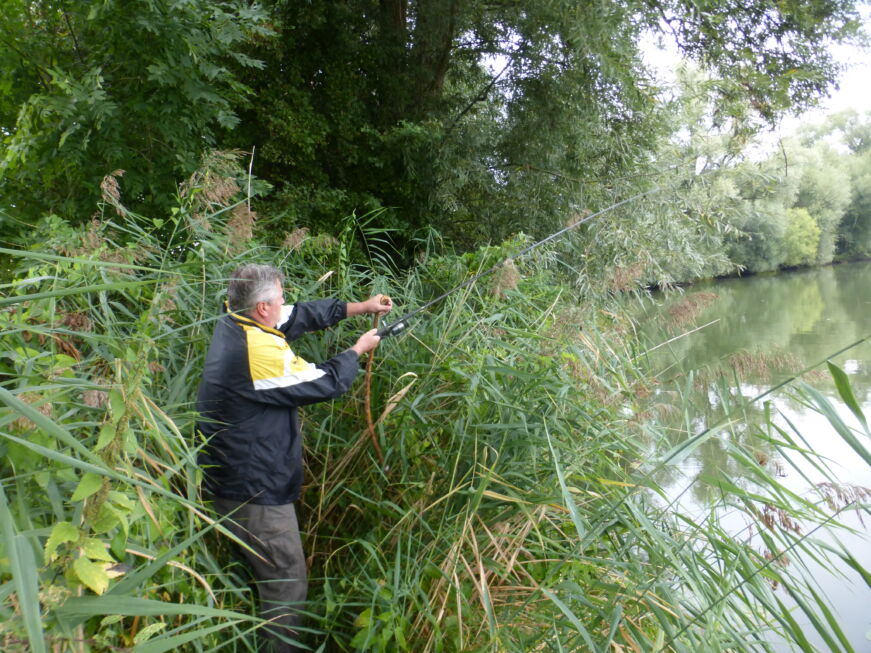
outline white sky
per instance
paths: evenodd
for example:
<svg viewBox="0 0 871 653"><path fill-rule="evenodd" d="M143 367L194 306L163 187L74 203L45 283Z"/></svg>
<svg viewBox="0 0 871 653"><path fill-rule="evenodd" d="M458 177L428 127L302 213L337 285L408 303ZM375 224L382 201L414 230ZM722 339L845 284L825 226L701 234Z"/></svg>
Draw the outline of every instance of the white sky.
<svg viewBox="0 0 871 653"><path fill-rule="evenodd" d="M797 117L793 116L787 117L773 135L775 139L779 136L785 136L795 131L799 125L822 122L826 116L849 109L853 109L860 113L871 111L871 52L854 47L838 46L834 50L836 60L847 68L841 75L838 89L832 91L831 97L821 99L819 107ZM669 83L674 79L674 71L677 59L676 48L660 49L649 43L644 46L646 62L655 67L662 81ZM858 11L864 22L866 32L871 34L871 5L863 3L858 6Z"/></svg>

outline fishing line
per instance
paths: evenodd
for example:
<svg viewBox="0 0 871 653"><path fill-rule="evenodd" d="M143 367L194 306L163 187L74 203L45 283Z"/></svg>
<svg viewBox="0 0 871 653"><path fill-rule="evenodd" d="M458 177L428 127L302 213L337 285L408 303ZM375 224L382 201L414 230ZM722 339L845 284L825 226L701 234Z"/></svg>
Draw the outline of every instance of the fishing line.
<svg viewBox="0 0 871 653"><path fill-rule="evenodd" d="M591 221L615 209L649 195L661 191L662 187L658 187L642 192L620 201L573 223L566 227L522 249L513 255L506 258L426 303L422 306L407 313L393 322L380 328L377 333L381 338L396 335L407 328L409 320L426 309L438 303L454 293L471 285L480 279L503 267L509 262L521 257L536 248L560 237L567 232Z"/></svg>

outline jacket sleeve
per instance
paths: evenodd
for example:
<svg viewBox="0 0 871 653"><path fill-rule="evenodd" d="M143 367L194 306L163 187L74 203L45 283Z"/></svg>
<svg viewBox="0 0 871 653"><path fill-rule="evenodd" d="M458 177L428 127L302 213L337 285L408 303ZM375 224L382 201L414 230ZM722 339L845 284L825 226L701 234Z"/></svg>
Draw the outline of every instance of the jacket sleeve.
<svg viewBox="0 0 871 653"><path fill-rule="evenodd" d="M348 390L358 372L358 355L352 350L348 350L323 363L317 364L308 363L296 357L288 369L278 376L265 376L253 371L250 383L243 391L252 401L271 405L292 407L305 405L337 398Z"/></svg>
<svg viewBox="0 0 871 653"><path fill-rule="evenodd" d="M335 299L324 299L307 302L301 302L288 306L282 314L282 321L277 328L285 335L288 340L293 340L308 332L317 331L334 325L347 316L347 302Z"/></svg>

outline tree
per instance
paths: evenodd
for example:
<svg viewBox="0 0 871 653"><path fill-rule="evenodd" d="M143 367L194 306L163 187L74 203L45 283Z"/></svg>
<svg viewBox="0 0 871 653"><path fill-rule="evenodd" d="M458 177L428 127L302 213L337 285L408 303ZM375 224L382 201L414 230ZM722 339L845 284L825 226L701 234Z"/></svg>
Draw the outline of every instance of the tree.
<svg viewBox="0 0 871 653"><path fill-rule="evenodd" d="M842 258L864 258L871 257L871 114L859 115L852 111L836 115L829 121L827 133L836 132L851 152L847 163L852 191L851 198L839 227L838 256Z"/></svg>
<svg viewBox="0 0 871 653"><path fill-rule="evenodd" d="M788 220L784 237L784 259L782 265L789 267L809 266L815 263L818 253L821 230L818 224L810 214L806 208L799 207L786 210Z"/></svg>
<svg viewBox="0 0 871 653"><path fill-rule="evenodd" d="M827 46L853 38L858 28L852 0L817 3L716 1L616 2L591 6L574 2L515 3L445 0L349 0L339 3L299 3L275 0L270 3L280 38L262 44L256 55L268 64L244 77L259 96L234 135L239 146L258 143L258 173L277 184L274 225L304 224L324 226L355 208L390 207L384 218L409 235L433 225L463 245L498 238L519 229L539 235L563 223L572 213L613 201L614 180L650 173L643 159L664 128L659 91L639 52L640 37L650 30L674 37L683 52L716 74L716 119L722 123L739 113L773 120L788 108L807 106L834 81L836 70Z"/></svg>
<svg viewBox="0 0 871 653"><path fill-rule="evenodd" d="M219 133L238 125L237 107L246 101L250 90L240 82L229 62L242 69L259 67L260 63L245 54L243 46L250 38L267 35L263 11L241 0L172 2L165 0L66 2L59 0L1 0L0 5L0 135L4 141L0 164L0 209L28 219L45 212L55 212L74 222L88 219L100 195L99 181L115 168L128 171L122 183L128 204L143 210L172 202L176 182L193 171L205 150L216 143Z"/></svg>
<svg viewBox="0 0 871 653"><path fill-rule="evenodd" d="M844 216L850 201L851 193L850 176L847 167L847 158L832 149L828 143L820 141L809 147L791 147L794 168L800 176L798 192L794 206L806 208L817 224L820 230L818 249L814 262L820 266L833 262L840 223Z"/></svg>

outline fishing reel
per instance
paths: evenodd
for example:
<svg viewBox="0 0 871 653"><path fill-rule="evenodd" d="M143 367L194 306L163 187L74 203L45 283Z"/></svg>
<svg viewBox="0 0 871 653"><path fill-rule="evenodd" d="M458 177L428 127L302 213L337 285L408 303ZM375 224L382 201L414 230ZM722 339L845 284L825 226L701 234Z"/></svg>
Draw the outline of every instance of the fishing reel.
<svg viewBox="0 0 871 653"><path fill-rule="evenodd" d="M392 324L386 325L378 329L376 333L379 337L383 338L396 335L402 331L407 327L407 322L401 320Z"/></svg>

